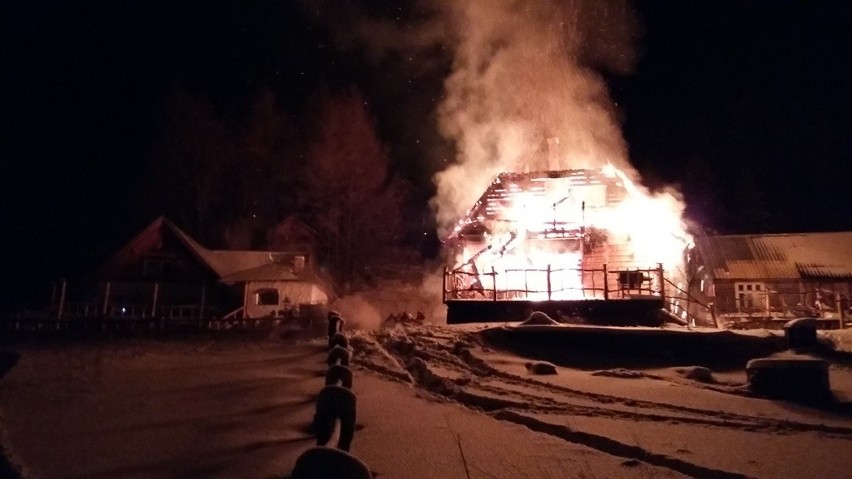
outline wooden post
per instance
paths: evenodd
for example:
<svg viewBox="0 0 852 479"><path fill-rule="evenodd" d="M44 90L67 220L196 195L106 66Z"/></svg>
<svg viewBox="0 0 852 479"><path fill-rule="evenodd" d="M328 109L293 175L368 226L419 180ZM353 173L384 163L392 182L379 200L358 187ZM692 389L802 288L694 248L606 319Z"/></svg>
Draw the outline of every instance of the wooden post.
<svg viewBox="0 0 852 479"><path fill-rule="evenodd" d="M718 329L719 327L717 319L715 312L715 303L709 303L708 306L714 326L714 327Z"/></svg>
<svg viewBox="0 0 852 479"><path fill-rule="evenodd" d="M206 305L206 283L202 285L201 296L200 304L199 319L203 320L204 316L204 312Z"/></svg>
<svg viewBox="0 0 852 479"><path fill-rule="evenodd" d="M657 268L658 275L658 279L660 286L660 297L664 305L666 300L665 287L665 282L663 264L658 262L658 270Z"/></svg>
<svg viewBox="0 0 852 479"><path fill-rule="evenodd" d="M603 284L604 300L608 300L609 298L608 283L608 272L607 265L605 262L603 265Z"/></svg>
<svg viewBox="0 0 852 479"><path fill-rule="evenodd" d="M61 285L60 297L58 306L57 311L57 319L61 319L62 317L65 304L66 296L67 285L67 281L63 279Z"/></svg>
<svg viewBox="0 0 852 479"><path fill-rule="evenodd" d="M105 317L107 315L109 302L110 292L111 286L111 282L107 282L105 285L104 299L102 313Z"/></svg>
<svg viewBox="0 0 852 479"><path fill-rule="evenodd" d="M447 299L447 283L448 269L446 266L443 268L442 289L442 299L445 303Z"/></svg>
<svg viewBox="0 0 852 479"><path fill-rule="evenodd" d="M496 271L494 266L492 266L492 284L493 296L495 303L497 300L497 286Z"/></svg>
<svg viewBox="0 0 852 479"><path fill-rule="evenodd" d="M551 300L552 289L551 278L551 265L549 264L548 263L546 272L547 276L546 281L547 279L547 301Z"/></svg>
<svg viewBox="0 0 852 479"><path fill-rule="evenodd" d="M249 284L247 280L244 287L244 301L242 314L242 318L246 318L247 316L248 293L249 289Z"/></svg>
<svg viewBox="0 0 852 479"><path fill-rule="evenodd" d="M159 289L159 283L155 281L154 285L152 302L151 315L153 317L155 317L158 303Z"/></svg>

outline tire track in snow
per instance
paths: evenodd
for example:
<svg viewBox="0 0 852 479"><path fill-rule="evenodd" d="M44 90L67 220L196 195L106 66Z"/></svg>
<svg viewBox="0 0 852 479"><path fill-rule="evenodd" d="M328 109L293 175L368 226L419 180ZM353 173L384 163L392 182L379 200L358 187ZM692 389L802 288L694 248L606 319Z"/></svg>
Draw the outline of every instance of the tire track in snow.
<svg viewBox="0 0 852 479"><path fill-rule="evenodd" d="M615 456L639 460L655 466L667 468L699 479L748 479L752 476L702 466L664 455L651 452L637 446L622 443L604 436L573 430L565 426L555 425L508 410L504 410L493 414L495 418L525 426L529 429L563 439L570 442L584 445Z"/></svg>
<svg viewBox="0 0 852 479"><path fill-rule="evenodd" d="M564 411L591 417L611 417L639 421L666 421L672 423L691 423L750 432L764 432L774 434L788 434L806 432L815 432L837 438L852 440L852 428L813 423L758 417L727 412L713 411L661 402L640 400L583 391L505 372L495 368L475 356L467 349L457 349L458 339L451 345L439 342L428 331L418 336L417 331L393 330L379 332L376 336L380 345L404 364L414 356L473 379L462 387L470 389L476 388L498 396L506 403L521 404L520 409L556 413ZM484 384L476 378L513 385L528 391L523 392L495 385ZM570 399L579 399L595 403L591 405L573 404ZM528 392L531 388L543 394L539 395ZM469 333L466 343L475 343L475 338L471 340ZM450 337L440 338L450 342L457 338ZM632 410L617 409L618 405ZM489 403L495 402L486 397ZM551 396L558 395L558 399Z"/></svg>
<svg viewBox="0 0 852 479"><path fill-rule="evenodd" d="M607 437L573 430L565 426L551 424L523 414L512 409L528 410L529 403L504 394L499 397L489 397L475 394L463 387L454 389L429 387L430 378L421 369L427 364L422 359L422 350L420 354L412 354L407 358L398 356L417 384L429 391L450 399L462 405L475 409L496 411L491 417L524 426L534 431L550 435L563 440L588 447L610 455L636 460L701 479L752 479L746 475L702 466L661 454L654 453L638 446L623 443ZM443 367L461 372L466 370L457 362L442 355L434 355L433 360L442 363ZM380 369L370 367L374 372ZM420 358L419 362L411 358ZM385 344L380 338L379 343ZM399 344L391 345L398 348Z"/></svg>

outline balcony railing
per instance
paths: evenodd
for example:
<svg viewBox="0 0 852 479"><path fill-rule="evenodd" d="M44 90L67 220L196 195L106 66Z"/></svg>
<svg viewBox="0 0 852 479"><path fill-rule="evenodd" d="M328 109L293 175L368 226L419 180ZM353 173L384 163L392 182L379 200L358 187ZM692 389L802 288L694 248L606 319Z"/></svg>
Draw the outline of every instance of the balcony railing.
<svg viewBox="0 0 852 479"><path fill-rule="evenodd" d="M664 296L664 273L661 264L654 268L620 268L610 269L606 264L599 268L582 269L568 268L554 268L549 265L545 268L507 269L492 269L487 271L473 272L457 269L453 270L445 269L443 284L443 301L485 301L523 300L530 301L575 300L622 300L652 297L659 298Z"/></svg>

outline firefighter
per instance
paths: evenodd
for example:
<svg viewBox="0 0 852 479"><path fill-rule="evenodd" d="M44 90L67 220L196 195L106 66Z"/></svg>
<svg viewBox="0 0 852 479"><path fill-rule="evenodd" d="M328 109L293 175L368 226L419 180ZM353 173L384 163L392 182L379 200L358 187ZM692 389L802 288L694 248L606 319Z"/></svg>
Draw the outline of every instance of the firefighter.
<svg viewBox="0 0 852 479"><path fill-rule="evenodd" d="M345 322L339 312L335 311L329 311L328 316L328 338L329 350L334 346L333 339L334 335L342 332L344 323Z"/></svg>

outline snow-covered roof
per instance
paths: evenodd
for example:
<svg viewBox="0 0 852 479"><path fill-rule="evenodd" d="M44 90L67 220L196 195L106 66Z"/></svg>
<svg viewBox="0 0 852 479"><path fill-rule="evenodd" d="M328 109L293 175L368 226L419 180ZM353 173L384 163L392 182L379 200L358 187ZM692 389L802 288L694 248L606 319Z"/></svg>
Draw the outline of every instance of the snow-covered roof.
<svg viewBox="0 0 852 479"><path fill-rule="evenodd" d="M295 281L304 279L294 272L293 264L276 263L264 264L253 268L237 271L231 274L221 277L221 282L226 283L234 283L252 281Z"/></svg>
<svg viewBox="0 0 852 479"><path fill-rule="evenodd" d="M706 236L696 238L696 246L707 268L718 279L788 279L811 278L852 278L852 232L833 232L831 233L816 233L752 235Z"/></svg>
<svg viewBox="0 0 852 479"><path fill-rule="evenodd" d="M217 274L221 278L243 271L252 270L265 265L285 264L292 265L295 254L266 251L242 251L220 250L203 250L201 253L205 261Z"/></svg>
<svg viewBox="0 0 852 479"><path fill-rule="evenodd" d="M199 263L206 267L224 283L270 280L275 281L307 281L317 283L326 290L329 281L322 279L308 267L304 267L298 274L294 272L295 260L297 256L306 256L305 251L255 251L211 250L204 247L165 217L159 217L119 251L112 260L111 264L125 261L127 257L149 248L151 244L162 242L162 231L169 231Z"/></svg>

